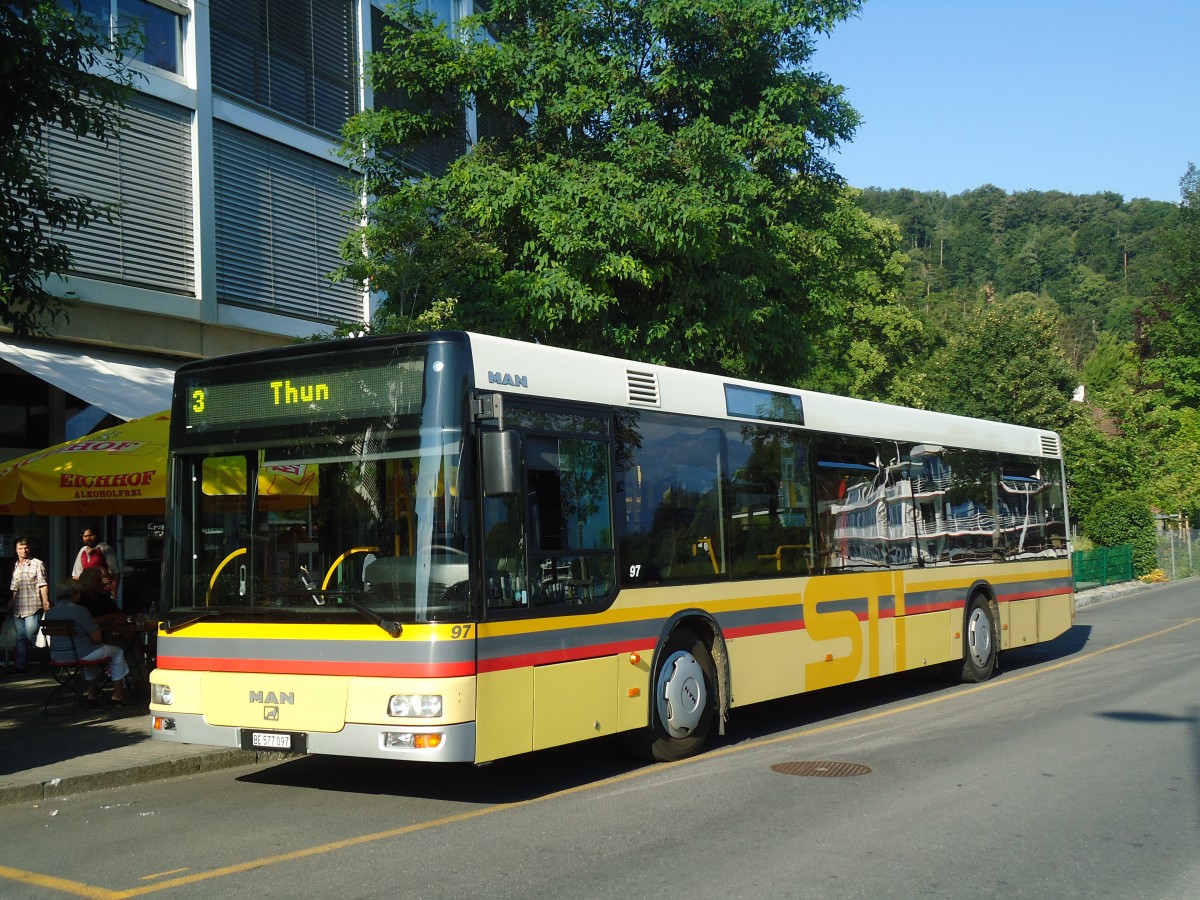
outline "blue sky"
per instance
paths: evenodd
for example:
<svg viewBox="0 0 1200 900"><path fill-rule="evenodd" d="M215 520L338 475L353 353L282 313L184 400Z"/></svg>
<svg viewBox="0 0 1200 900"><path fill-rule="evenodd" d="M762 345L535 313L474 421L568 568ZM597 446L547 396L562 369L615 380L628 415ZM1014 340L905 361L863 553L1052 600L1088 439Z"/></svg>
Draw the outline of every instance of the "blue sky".
<svg viewBox="0 0 1200 900"><path fill-rule="evenodd" d="M1128 200L1139 197L1178 202L1180 181L1190 161L1200 166L1200 0L867 0L857 18L839 24L829 39L819 39L813 66L846 88L848 100L864 118L852 142L829 155L838 172L855 187L911 188L956 194L990 183L1007 191L1056 190L1078 194L1113 190Z"/></svg>

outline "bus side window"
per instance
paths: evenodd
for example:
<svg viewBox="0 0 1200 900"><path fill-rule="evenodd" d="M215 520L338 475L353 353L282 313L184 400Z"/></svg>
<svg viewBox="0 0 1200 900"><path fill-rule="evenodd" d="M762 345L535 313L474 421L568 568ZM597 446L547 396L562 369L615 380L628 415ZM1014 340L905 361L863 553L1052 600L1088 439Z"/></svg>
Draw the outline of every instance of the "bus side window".
<svg viewBox="0 0 1200 900"><path fill-rule="evenodd" d="M531 469L528 474L529 495L533 543L534 550L559 550L566 549L563 533L563 504L561 480L558 471Z"/></svg>
<svg viewBox="0 0 1200 900"><path fill-rule="evenodd" d="M819 537L818 567L821 572L859 571L888 566L886 492L886 472L881 471L878 448L874 442L828 437L815 448L814 482L816 494Z"/></svg>
<svg viewBox="0 0 1200 900"><path fill-rule="evenodd" d="M488 607L497 611L529 609L552 613L560 606L565 608L597 603L611 597L616 585L615 560L611 514L610 446L607 440L588 437L525 433L522 490L516 495L483 499L485 573ZM535 425L554 427L572 423L569 416L535 421Z"/></svg>
<svg viewBox="0 0 1200 900"><path fill-rule="evenodd" d="M587 604L609 596L615 583L615 563L612 540L608 443L598 439L564 437L530 437L527 442L528 486L531 536L530 581L530 602L536 605Z"/></svg>
<svg viewBox="0 0 1200 900"><path fill-rule="evenodd" d="M728 463L727 512L731 577L775 577L810 573L812 555L810 505L807 457L807 446L794 431L760 423L727 426Z"/></svg>
<svg viewBox="0 0 1200 900"><path fill-rule="evenodd" d="M643 412L636 423L628 421L617 455L622 464L621 577L624 583L634 585L667 582L696 582L720 580L727 577L724 524L719 514L721 506L719 472L723 435L720 428L680 425L678 419Z"/></svg>
<svg viewBox="0 0 1200 900"><path fill-rule="evenodd" d="M524 511L520 496L483 498L485 573L487 602L489 607L499 609L524 607L528 600L523 533Z"/></svg>

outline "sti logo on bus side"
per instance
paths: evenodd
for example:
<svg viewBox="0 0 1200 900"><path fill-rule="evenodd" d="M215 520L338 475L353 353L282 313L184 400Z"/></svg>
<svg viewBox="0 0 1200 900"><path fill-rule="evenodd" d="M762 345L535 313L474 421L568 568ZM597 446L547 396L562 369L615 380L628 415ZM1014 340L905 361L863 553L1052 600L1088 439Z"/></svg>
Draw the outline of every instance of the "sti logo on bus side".
<svg viewBox="0 0 1200 900"><path fill-rule="evenodd" d="M488 370L488 383L506 386L529 388L527 376L496 372Z"/></svg>
<svg viewBox="0 0 1200 900"><path fill-rule="evenodd" d="M249 691L249 703L254 704L287 705L294 705L294 692L280 692L277 694L272 691L265 692L261 691Z"/></svg>

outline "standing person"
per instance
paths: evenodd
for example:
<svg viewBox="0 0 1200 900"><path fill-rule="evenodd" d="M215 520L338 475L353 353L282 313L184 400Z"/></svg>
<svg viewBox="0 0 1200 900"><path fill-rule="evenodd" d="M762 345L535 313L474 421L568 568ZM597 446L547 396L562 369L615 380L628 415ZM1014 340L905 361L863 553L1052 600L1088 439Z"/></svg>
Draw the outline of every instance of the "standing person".
<svg viewBox="0 0 1200 900"><path fill-rule="evenodd" d="M46 614L47 621L72 622L75 638L55 637L51 639L51 659L65 662L74 660L77 651L80 659L88 661L105 660L114 686L111 701L117 705L128 705L130 696L124 680L129 671L123 653L119 647L105 644L100 628L86 608L78 604L80 593L78 582L65 582L70 588L60 592L58 601ZM94 666L84 670L84 676L88 684L88 700L95 706L104 699L96 682L100 673Z"/></svg>
<svg viewBox="0 0 1200 900"><path fill-rule="evenodd" d="M115 597L120 577L119 563L115 552L111 546L99 541L96 531L91 527L85 527L82 532L83 546L75 557L71 574L72 578L78 580L84 569L96 567L101 568L107 590Z"/></svg>
<svg viewBox="0 0 1200 900"><path fill-rule="evenodd" d="M27 671L31 644L36 638L42 611L49 609L48 586L46 568L43 562L32 557L29 541L23 537L16 540L17 561L14 567L10 588L12 594L8 605L9 613L17 621L17 641L14 651L14 663L3 671L10 673L23 673Z"/></svg>

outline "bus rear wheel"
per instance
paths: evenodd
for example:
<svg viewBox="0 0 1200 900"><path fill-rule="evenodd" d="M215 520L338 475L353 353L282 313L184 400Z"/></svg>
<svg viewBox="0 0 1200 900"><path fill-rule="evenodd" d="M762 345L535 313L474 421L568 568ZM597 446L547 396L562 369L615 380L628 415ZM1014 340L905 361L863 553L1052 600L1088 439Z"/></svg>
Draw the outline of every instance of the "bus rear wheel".
<svg viewBox="0 0 1200 900"><path fill-rule="evenodd" d="M630 747L639 755L663 762L680 760L698 753L708 738L716 712L717 696L715 663L706 644L690 630L680 628L671 634L658 655L652 681L653 697L650 728L629 736Z"/></svg>
<svg viewBox="0 0 1200 900"><path fill-rule="evenodd" d="M962 683L977 683L987 681L995 671L999 647L999 631L993 606L989 598L984 593L975 593L964 610L963 644L963 658L959 675Z"/></svg>

